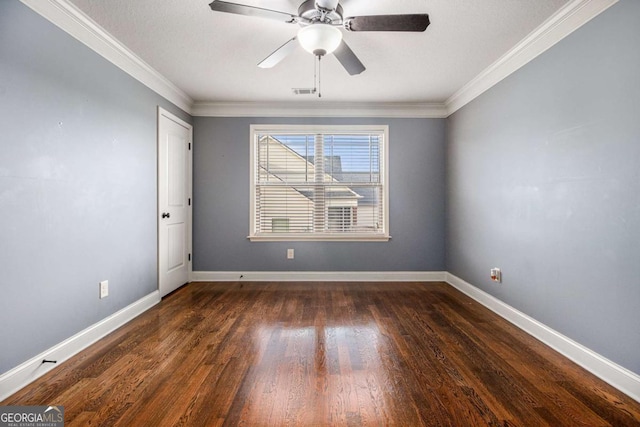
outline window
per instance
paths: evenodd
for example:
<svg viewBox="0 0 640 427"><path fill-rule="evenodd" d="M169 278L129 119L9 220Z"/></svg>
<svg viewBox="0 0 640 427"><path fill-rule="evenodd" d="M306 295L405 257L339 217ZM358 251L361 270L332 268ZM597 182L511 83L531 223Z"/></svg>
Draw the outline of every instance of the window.
<svg viewBox="0 0 640 427"><path fill-rule="evenodd" d="M276 233L281 232L288 232L289 230L289 218L272 218L272 232Z"/></svg>
<svg viewBox="0 0 640 427"><path fill-rule="evenodd" d="M388 191L387 166L388 126L305 126L251 125L251 210L250 239L271 241L284 240L388 240Z"/></svg>
<svg viewBox="0 0 640 427"><path fill-rule="evenodd" d="M352 230L352 228L358 224L353 220L352 213L352 209L357 209L357 207L352 207L330 206L328 209L328 225L330 231L336 231L343 232Z"/></svg>

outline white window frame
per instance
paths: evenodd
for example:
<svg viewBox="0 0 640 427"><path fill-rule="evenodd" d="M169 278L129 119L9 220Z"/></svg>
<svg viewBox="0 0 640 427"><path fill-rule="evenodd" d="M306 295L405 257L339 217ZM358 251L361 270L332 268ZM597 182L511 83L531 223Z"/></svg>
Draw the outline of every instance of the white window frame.
<svg viewBox="0 0 640 427"><path fill-rule="evenodd" d="M356 241L387 241L391 239L389 231L389 125L283 125L251 124L250 130L250 219L248 239L253 242L266 241ZM383 212L383 232L369 235L362 233L275 233L256 234L256 173L257 169L256 142L256 135L265 134L334 133L338 134L343 133L381 133L384 139L381 155L381 166L383 170L380 176L383 192L384 201Z"/></svg>

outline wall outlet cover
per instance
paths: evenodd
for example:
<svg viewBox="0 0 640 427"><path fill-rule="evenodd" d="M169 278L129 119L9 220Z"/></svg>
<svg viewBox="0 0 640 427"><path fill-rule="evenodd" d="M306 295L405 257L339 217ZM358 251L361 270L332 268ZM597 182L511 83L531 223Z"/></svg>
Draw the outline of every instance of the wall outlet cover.
<svg viewBox="0 0 640 427"><path fill-rule="evenodd" d="M490 270L490 274L491 280L496 282L501 283L501 270L498 268L493 268Z"/></svg>
<svg viewBox="0 0 640 427"><path fill-rule="evenodd" d="M104 280L106 281L102 281L99 283L100 295L100 299L102 299L108 296L109 294L109 287L108 280Z"/></svg>

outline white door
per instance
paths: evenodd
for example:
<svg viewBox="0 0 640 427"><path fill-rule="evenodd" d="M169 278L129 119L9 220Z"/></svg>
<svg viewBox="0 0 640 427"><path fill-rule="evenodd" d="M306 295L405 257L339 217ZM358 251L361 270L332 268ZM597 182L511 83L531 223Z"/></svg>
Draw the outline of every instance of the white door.
<svg viewBox="0 0 640 427"><path fill-rule="evenodd" d="M160 108L158 112L158 245L159 287L160 295L164 296L188 282L191 268L191 190L192 174L191 170L192 160L191 150L192 136L192 126Z"/></svg>

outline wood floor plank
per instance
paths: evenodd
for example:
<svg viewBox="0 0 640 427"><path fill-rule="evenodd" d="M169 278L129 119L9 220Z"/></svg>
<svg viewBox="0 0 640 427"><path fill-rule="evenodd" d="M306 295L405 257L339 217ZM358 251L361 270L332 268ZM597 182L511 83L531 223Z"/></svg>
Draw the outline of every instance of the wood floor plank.
<svg viewBox="0 0 640 427"><path fill-rule="evenodd" d="M229 282L190 284L169 295L161 303L66 362L0 404L5 405L63 405L68 426L502 426L640 426L640 405L445 283L327 283Z"/></svg>

